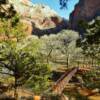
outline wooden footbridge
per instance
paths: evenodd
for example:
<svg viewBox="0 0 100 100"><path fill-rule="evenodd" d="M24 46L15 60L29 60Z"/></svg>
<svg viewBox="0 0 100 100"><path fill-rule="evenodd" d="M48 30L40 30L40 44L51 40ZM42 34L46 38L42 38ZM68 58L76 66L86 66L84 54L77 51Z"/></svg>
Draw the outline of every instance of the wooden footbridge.
<svg viewBox="0 0 100 100"><path fill-rule="evenodd" d="M82 73L90 71L90 68L84 68L80 67L82 68L76 67L75 68L71 68L70 70L65 72L56 82L53 86L52 89L53 93L57 94L61 94L65 88L66 86L72 78L74 76L75 76L76 73L81 73L82 75Z"/></svg>
<svg viewBox="0 0 100 100"><path fill-rule="evenodd" d="M63 90L64 90L66 86L72 78L74 76L75 76L76 73L82 73L87 72L91 70L90 68L84 68L80 67L82 68L77 67L73 67L75 68L72 68L66 71L54 84L51 89L53 94L58 95L60 96L60 100L68 100L66 96L63 94ZM41 99L41 100L45 100L44 99ZM47 100L49 99L45 99L46 100Z"/></svg>
<svg viewBox="0 0 100 100"><path fill-rule="evenodd" d="M52 88L53 92L53 93L57 94L61 94L66 86L67 82L68 84L69 82L78 70L78 68L73 68L69 71L66 71L57 81Z"/></svg>

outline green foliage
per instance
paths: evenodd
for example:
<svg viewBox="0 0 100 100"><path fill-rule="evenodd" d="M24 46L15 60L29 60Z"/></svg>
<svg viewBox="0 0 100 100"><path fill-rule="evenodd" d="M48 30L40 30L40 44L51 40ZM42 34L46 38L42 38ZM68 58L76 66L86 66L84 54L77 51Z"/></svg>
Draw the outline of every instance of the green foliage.
<svg viewBox="0 0 100 100"><path fill-rule="evenodd" d="M11 22L12 20L11 25L12 23L12 27L16 26L17 24L20 20L20 17L17 13L14 17L13 15Z"/></svg>
<svg viewBox="0 0 100 100"><path fill-rule="evenodd" d="M37 52L39 44L38 46L36 43L39 43L33 39L28 39L30 38L26 39L22 41L19 41L21 42L11 40L3 41L0 43L0 68L3 69L0 73L4 75L5 74L13 78L14 78L14 88L17 89L17 87L25 84L26 82L28 87L29 86L31 85L33 87L31 87L35 93L40 93L41 91L43 92L49 85L49 79L48 79L50 76L50 68L48 66L38 62L35 54Z"/></svg>
<svg viewBox="0 0 100 100"><path fill-rule="evenodd" d="M87 25L90 27L87 28L86 39L87 37L87 42L90 44L99 44L100 42L100 33L99 35L100 31L100 17L98 17Z"/></svg>
<svg viewBox="0 0 100 100"><path fill-rule="evenodd" d="M83 21L79 21L79 27L83 29L84 29L85 33L84 34L86 38L87 43L91 44L95 44L93 43L98 44L100 40L100 33L99 35L100 29L100 17L98 16L97 18L88 23L87 22L82 20Z"/></svg>
<svg viewBox="0 0 100 100"><path fill-rule="evenodd" d="M88 100L88 97L86 96L81 95L77 90L74 90L71 92L72 91L68 92L70 91L65 92L65 93L69 99L70 100L74 100L72 99L79 100Z"/></svg>
<svg viewBox="0 0 100 100"><path fill-rule="evenodd" d="M89 27L87 22L83 20L80 20L78 23L78 27L83 30L85 30Z"/></svg>
<svg viewBox="0 0 100 100"><path fill-rule="evenodd" d="M50 67L45 64L40 63L38 59L38 54L37 56L41 43L41 41L36 37L35 36L25 37L26 33L25 30L25 26L20 20L20 16L17 14L13 16L11 16L11 18L4 17L3 19L1 16L0 21L0 36L4 38L0 41L0 73L3 75L11 77L11 78L15 80L11 80L14 85L15 91L15 95L17 95L16 92L17 87L25 84L26 83L25 87L26 86L28 86L32 88L35 93L40 93L44 91L49 85L49 79L48 79L50 76ZM12 10L12 8L10 12L8 12L10 14ZM0 5L1 8L3 6L1 5ZM8 9L6 10L8 11ZM5 13L6 15L6 12Z"/></svg>
<svg viewBox="0 0 100 100"><path fill-rule="evenodd" d="M5 43L1 43L0 60L1 58L0 63L0 67L5 69L5 67L8 71L7 74L13 77L17 80L17 84L16 82L17 85L21 83L19 83L20 77L21 79L24 75L25 77L25 79L27 79L26 77L28 77L30 75L31 71L29 73L28 71L26 75L25 73L25 69L27 71L32 68L35 64L34 56L33 58L32 55L25 51L25 50L18 48L17 43L10 41L9 41ZM34 63L31 63L32 62Z"/></svg>
<svg viewBox="0 0 100 100"><path fill-rule="evenodd" d="M98 82L91 82L90 85L88 81L88 83L87 88L94 89L100 89L100 81L96 81Z"/></svg>
<svg viewBox="0 0 100 100"><path fill-rule="evenodd" d="M98 65L99 67L100 57L100 17L97 17L97 18L88 23L83 21L83 23L81 20L81 26L80 24L81 28L83 28L85 31L84 36L85 36L84 40L80 41L82 42L81 46L83 50L83 54L86 61L87 59L89 62L90 67L91 65L95 68L94 69L88 72L84 73L82 77L84 81L84 86L91 89L100 88L99 84L100 82L99 77L100 77L98 73L97 75L97 71L96 69Z"/></svg>
<svg viewBox="0 0 100 100"><path fill-rule="evenodd" d="M99 35L100 31L100 17L97 17L97 18L87 24L89 26L85 28L86 32L85 34L85 38L82 42L81 46L82 46L84 53L83 51L84 55L85 55L93 59L96 59L98 62L100 58L100 33Z"/></svg>
<svg viewBox="0 0 100 100"><path fill-rule="evenodd" d="M100 89L99 83L100 83L99 79L97 82L96 79L96 78L100 77L97 75L97 71L95 70L91 70L93 71L86 72L82 75L84 83L84 86L88 88L88 89L92 89L99 88Z"/></svg>
<svg viewBox="0 0 100 100"><path fill-rule="evenodd" d="M91 81L91 78L95 78L96 76L96 72L92 71L91 71L84 73L83 78L87 80L88 78L88 81Z"/></svg>
<svg viewBox="0 0 100 100"><path fill-rule="evenodd" d="M25 29L25 25L24 24L20 22L20 18L18 14L15 15L15 16L10 19L0 18L0 36L4 38L5 39L17 39L15 40L20 41L23 37L24 39L24 37L26 34Z"/></svg>
<svg viewBox="0 0 100 100"><path fill-rule="evenodd" d="M34 70L34 73L26 83L26 85L27 87L32 89L35 94L40 94L47 90L50 86L50 80L49 80L51 75L50 68L50 67L45 64L38 64Z"/></svg>
<svg viewBox="0 0 100 100"><path fill-rule="evenodd" d="M75 32L70 30L64 30L62 31L56 35L44 36L40 39L44 42L42 42L43 45L40 51L40 54L42 58L42 62L44 58L44 62L47 63L61 63L62 60L63 64L67 64L68 67L70 62L71 62L72 58L77 57L74 55L76 55L81 51L80 49L76 47L76 42L78 38L79 38L78 33Z"/></svg>
<svg viewBox="0 0 100 100"><path fill-rule="evenodd" d="M77 100L88 100L88 97L86 96L82 96L81 94L77 93L75 97Z"/></svg>

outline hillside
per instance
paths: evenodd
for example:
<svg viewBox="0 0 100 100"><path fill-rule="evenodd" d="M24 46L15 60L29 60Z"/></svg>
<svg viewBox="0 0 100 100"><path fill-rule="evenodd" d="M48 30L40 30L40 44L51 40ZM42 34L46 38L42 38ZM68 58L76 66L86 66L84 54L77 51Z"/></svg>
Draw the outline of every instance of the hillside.
<svg viewBox="0 0 100 100"><path fill-rule="evenodd" d="M58 15L55 11L50 8L49 6L41 4L34 4L28 0L19 0L21 1L15 0L9 0L9 2L11 5L12 3L15 9L22 17L22 21L28 24L29 32L33 32L32 33L37 35L38 32L38 35L48 34L52 33L56 33L62 30L62 29L66 29L67 27L67 21L59 16Z"/></svg>

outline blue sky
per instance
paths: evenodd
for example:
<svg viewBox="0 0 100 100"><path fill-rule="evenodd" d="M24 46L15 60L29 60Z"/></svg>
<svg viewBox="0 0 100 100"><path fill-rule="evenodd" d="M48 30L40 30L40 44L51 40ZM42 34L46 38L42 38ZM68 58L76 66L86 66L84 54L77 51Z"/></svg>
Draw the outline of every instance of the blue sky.
<svg viewBox="0 0 100 100"><path fill-rule="evenodd" d="M60 9L59 0L32 0L33 3L37 3L41 4L39 3L45 4L49 6L50 6L50 8L54 9L59 15L59 16L63 17L67 19L69 18L69 14L71 13L74 8L74 5L80 0L69 0L68 3L68 8L66 9Z"/></svg>

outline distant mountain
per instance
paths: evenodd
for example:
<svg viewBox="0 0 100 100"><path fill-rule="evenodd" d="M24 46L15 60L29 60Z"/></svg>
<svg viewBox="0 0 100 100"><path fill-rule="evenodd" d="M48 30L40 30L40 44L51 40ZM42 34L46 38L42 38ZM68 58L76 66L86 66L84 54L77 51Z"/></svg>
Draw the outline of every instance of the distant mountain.
<svg viewBox="0 0 100 100"><path fill-rule="evenodd" d="M49 6L41 4L34 4L29 0L9 0L9 3L13 5L15 9L22 17L22 21L26 24L29 24L27 25L29 30L28 29L29 33L33 32L31 33L38 35L36 34L40 35L54 33L56 33L62 30L62 29L66 29L68 25L67 20L64 19L59 16L58 15L55 11L50 8Z"/></svg>

